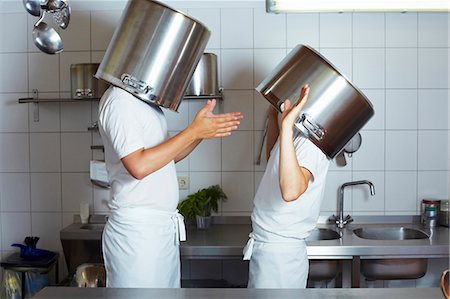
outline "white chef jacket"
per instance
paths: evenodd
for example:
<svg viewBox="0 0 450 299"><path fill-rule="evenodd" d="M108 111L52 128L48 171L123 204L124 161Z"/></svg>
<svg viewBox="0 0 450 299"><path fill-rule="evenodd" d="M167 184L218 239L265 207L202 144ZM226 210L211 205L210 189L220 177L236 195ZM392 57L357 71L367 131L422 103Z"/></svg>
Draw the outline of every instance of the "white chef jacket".
<svg viewBox="0 0 450 299"><path fill-rule="evenodd" d="M183 218L176 209L179 198L175 166L173 161L140 180L135 179L126 169L121 162L122 158L141 148L147 149L162 143L168 139L167 126L163 112L159 107L144 102L118 87L110 87L104 94L100 102L99 113L99 129L104 144L106 165L109 175L111 187L111 200L109 205L112 211L104 229L102 238L103 254L107 276L107 287L173 288L180 287L181 278L180 269L179 241L185 241L185 231Z"/></svg>
<svg viewBox="0 0 450 299"><path fill-rule="evenodd" d="M307 190L297 200L290 202L285 202L282 197L279 182L279 162L280 148L278 139L272 150L267 166L254 200L254 208L252 214L252 232L249 240L244 249L244 259L250 259L249 279L248 288L305 288L308 272L308 262L305 239L316 226L324 190L325 181L329 165L329 159L309 140L297 132L294 138L294 145L299 165L309 170L312 175Z"/></svg>

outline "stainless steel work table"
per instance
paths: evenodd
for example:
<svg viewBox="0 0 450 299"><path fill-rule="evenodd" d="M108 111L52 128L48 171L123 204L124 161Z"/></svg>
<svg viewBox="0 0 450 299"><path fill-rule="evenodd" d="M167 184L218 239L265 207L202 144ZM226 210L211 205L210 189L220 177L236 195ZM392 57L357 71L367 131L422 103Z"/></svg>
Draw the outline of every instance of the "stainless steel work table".
<svg viewBox="0 0 450 299"><path fill-rule="evenodd" d="M351 259L355 256L367 258L411 258L415 257L430 258L441 258L449 256L449 228L444 227L424 228L417 220L417 216L392 216L370 217L356 217L354 222L339 230L333 225L324 224L324 218L319 219L318 228L327 228L340 232L342 238L331 240L307 241L307 251L309 259ZM180 244L182 258L204 259L209 258L242 258L242 251L248 239L251 228L250 221L240 217L217 217L214 224L207 230L199 230L192 226L187 226L187 241ZM425 232L431 238L412 240L377 240L363 239L355 235L353 230L362 227L366 228L375 227L380 228L398 227L413 228Z"/></svg>
<svg viewBox="0 0 450 299"><path fill-rule="evenodd" d="M342 230L338 230L335 225L326 224L326 217L320 217L318 228L327 228L340 232L341 238L331 240L325 240L307 241L307 252L310 259L325 260L329 259L338 260L347 260L351 262L351 285L359 288L359 272L361 259L432 258L449 258L449 228L443 227L436 227L432 229L424 228L418 221L418 216L359 216ZM249 217L215 217L213 225L207 230L198 230L194 225L187 225L187 241L180 243L181 258L186 259L242 259L243 255L242 251L248 239L248 235L251 231L251 223ZM357 236L352 230L363 227L368 228L387 228L398 227L413 228L424 232L430 236L425 239L403 240L380 240L364 239ZM80 229L81 224L75 223L61 230L61 238L64 246L64 240L100 240L104 224L95 224L92 230Z"/></svg>
<svg viewBox="0 0 450 299"><path fill-rule="evenodd" d="M398 289L394 288L378 289L307 289L232 289L219 288L215 289L203 289L199 288L185 289L125 289L103 288L82 288L60 287L46 287L38 293L32 298L41 299L94 299L121 299L125 298L130 299L153 298L184 298L188 299L199 298L229 298L235 299L239 298L258 299L268 298L272 299L279 298L306 298L310 299L335 298L364 298L369 299L374 298L419 299L443 299L443 294L439 288L408 288Z"/></svg>

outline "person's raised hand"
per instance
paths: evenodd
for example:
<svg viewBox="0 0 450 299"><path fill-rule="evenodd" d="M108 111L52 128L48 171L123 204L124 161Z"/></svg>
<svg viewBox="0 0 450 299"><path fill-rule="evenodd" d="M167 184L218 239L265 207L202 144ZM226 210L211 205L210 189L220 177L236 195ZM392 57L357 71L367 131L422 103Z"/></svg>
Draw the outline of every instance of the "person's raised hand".
<svg viewBox="0 0 450 299"><path fill-rule="evenodd" d="M282 129L292 129L294 124L296 121L301 111L306 103L308 99L309 90L309 86L306 84L302 87L301 92L299 98L295 104L293 106L290 101L291 100L286 100L284 103L284 109L282 113L281 120L282 118Z"/></svg>

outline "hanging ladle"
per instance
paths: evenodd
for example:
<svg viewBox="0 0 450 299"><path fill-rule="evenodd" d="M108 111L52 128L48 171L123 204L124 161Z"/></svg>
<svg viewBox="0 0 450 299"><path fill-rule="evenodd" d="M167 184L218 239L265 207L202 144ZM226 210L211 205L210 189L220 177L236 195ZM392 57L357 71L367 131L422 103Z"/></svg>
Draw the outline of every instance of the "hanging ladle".
<svg viewBox="0 0 450 299"><path fill-rule="evenodd" d="M32 33L34 42L37 47L42 51L48 54L56 54L62 52L63 48L63 43L61 38L57 32L51 27L41 20L43 20L45 15L45 11L43 11L41 16L39 20L37 21L35 25Z"/></svg>
<svg viewBox="0 0 450 299"><path fill-rule="evenodd" d="M346 144L340 153L339 152L335 158L335 160L337 165L342 167L347 165L346 159L344 153L346 153L351 157L353 153L357 151L360 147L362 142L362 137L360 133L358 131L358 133L354 135L350 141Z"/></svg>
<svg viewBox="0 0 450 299"><path fill-rule="evenodd" d="M39 0L22 0L23 4L27 12L34 16L40 16L41 14L41 1Z"/></svg>

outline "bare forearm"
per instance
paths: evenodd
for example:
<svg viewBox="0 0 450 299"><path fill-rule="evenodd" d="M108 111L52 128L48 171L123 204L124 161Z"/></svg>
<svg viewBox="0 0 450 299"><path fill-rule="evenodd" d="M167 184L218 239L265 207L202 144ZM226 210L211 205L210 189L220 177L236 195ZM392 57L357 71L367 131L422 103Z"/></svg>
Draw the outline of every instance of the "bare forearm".
<svg viewBox="0 0 450 299"><path fill-rule="evenodd" d="M279 172L279 183L282 196L285 201L294 201L307 190L309 179L305 176L304 171L307 171L301 168L297 159L293 141L293 134L292 130L281 130L280 135L280 149Z"/></svg>
<svg viewBox="0 0 450 299"><path fill-rule="evenodd" d="M175 159L175 161L176 163L182 160L186 157L199 145L202 140L203 139L199 139L197 140L196 140L179 154Z"/></svg>
<svg viewBox="0 0 450 299"><path fill-rule="evenodd" d="M170 161L175 160L193 144L199 142L189 128L187 128L166 141L154 147L146 149L141 149L128 155L122 159L122 162L129 173L137 179L141 179L167 165Z"/></svg>

